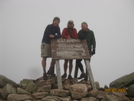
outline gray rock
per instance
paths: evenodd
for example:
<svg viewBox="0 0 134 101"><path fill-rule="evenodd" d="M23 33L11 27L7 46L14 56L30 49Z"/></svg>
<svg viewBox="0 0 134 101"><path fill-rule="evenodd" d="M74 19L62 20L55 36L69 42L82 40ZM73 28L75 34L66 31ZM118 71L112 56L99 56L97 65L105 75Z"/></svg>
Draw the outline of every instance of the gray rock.
<svg viewBox="0 0 134 101"><path fill-rule="evenodd" d="M119 97L123 100L125 101L129 101L129 100L125 95L123 92L112 92L112 94Z"/></svg>
<svg viewBox="0 0 134 101"><path fill-rule="evenodd" d="M72 101L70 96L66 97L62 97L54 96L46 96L48 97L44 97L41 101ZM73 101L74 101L74 100L73 99ZM78 101L78 100L77 99L77 101Z"/></svg>
<svg viewBox="0 0 134 101"><path fill-rule="evenodd" d="M72 78L74 79L70 79L71 83L74 84L78 83L78 79L76 78Z"/></svg>
<svg viewBox="0 0 134 101"><path fill-rule="evenodd" d="M134 97L134 84L128 87L128 95L132 97Z"/></svg>
<svg viewBox="0 0 134 101"><path fill-rule="evenodd" d="M62 97L66 97L71 95L70 91L66 90L56 89L52 89L50 93L51 95L56 96Z"/></svg>
<svg viewBox="0 0 134 101"><path fill-rule="evenodd" d="M31 94L31 93L21 88L17 88L17 93L20 94L29 94L27 95Z"/></svg>
<svg viewBox="0 0 134 101"><path fill-rule="evenodd" d="M33 97L37 99L41 99L47 96L48 96L48 92L36 92L32 94Z"/></svg>
<svg viewBox="0 0 134 101"><path fill-rule="evenodd" d="M96 97L98 94L98 90L96 89L89 91L88 96L92 97Z"/></svg>
<svg viewBox="0 0 134 101"><path fill-rule="evenodd" d="M33 82L31 82L31 84L30 82L26 88L27 91L33 93L37 91L38 86Z"/></svg>
<svg viewBox="0 0 134 101"><path fill-rule="evenodd" d="M128 87L132 84L134 84L134 71L133 73L123 76L117 79L112 82L111 82L109 86L111 87L109 88L119 88Z"/></svg>
<svg viewBox="0 0 134 101"><path fill-rule="evenodd" d="M72 101L70 96L66 97L59 97L61 101Z"/></svg>
<svg viewBox="0 0 134 101"><path fill-rule="evenodd" d="M103 91L98 91L98 93L96 97L97 99L101 100L105 98L107 93Z"/></svg>
<svg viewBox="0 0 134 101"><path fill-rule="evenodd" d="M88 94L88 89L87 85L83 84L74 84L70 86L69 90L71 91L71 95L73 99L80 99L84 97Z"/></svg>
<svg viewBox="0 0 134 101"><path fill-rule="evenodd" d="M100 85L98 81L96 81L95 84L97 89L101 88L100 87Z"/></svg>
<svg viewBox="0 0 134 101"><path fill-rule="evenodd" d="M20 81L20 85L21 84L29 85L28 84L34 81L31 79L24 79Z"/></svg>
<svg viewBox="0 0 134 101"><path fill-rule="evenodd" d="M45 85L54 84L55 82L55 80L53 79L50 79L46 80L41 80L36 84L40 87L41 87Z"/></svg>
<svg viewBox="0 0 134 101"><path fill-rule="evenodd" d="M83 98L79 101L100 101L94 97L88 97L87 98Z"/></svg>
<svg viewBox="0 0 134 101"><path fill-rule="evenodd" d="M106 84L104 87L104 89L108 89L109 88Z"/></svg>
<svg viewBox="0 0 134 101"><path fill-rule="evenodd" d="M30 95L24 95L20 94L22 95L16 94L10 94L7 99L9 101L25 101L26 100L31 101L32 99Z"/></svg>
<svg viewBox="0 0 134 101"><path fill-rule="evenodd" d="M51 85L45 85L39 88L38 89L37 91L40 92L50 92L51 90Z"/></svg>
<svg viewBox="0 0 134 101"><path fill-rule="evenodd" d="M59 97L55 96L49 96L45 97L42 99L40 100L43 101L62 101Z"/></svg>
<svg viewBox="0 0 134 101"><path fill-rule="evenodd" d="M128 99L129 100L125 99L124 99L111 93L112 94L106 94L106 97L101 101L131 101Z"/></svg>
<svg viewBox="0 0 134 101"><path fill-rule="evenodd" d="M2 88L7 84L9 84L15 87L18 85L13 81L2 75L0 75L0 87Z"/></svg>
<svg viewBox="0 0 134 101"><path fill-rule="evenodd" d="M81 101L79 100L71 100L74 101Z"/></svg>
<svg viewBox="0 0 134 101"><path fill-rule="evenodd" d="M63 88L67 90L69 90L70 86L73 84L70 79L66 79L63 84Z"/></svg>
<svg viewBox="0 0 134 101"><path fill-rule="evenodd" d="M3 89L1 93L2 97L5 99L7 99L7 97L9 94L13 94L16 93L16 89L11 85L10 84L6 84L6 85Z"/></svg>

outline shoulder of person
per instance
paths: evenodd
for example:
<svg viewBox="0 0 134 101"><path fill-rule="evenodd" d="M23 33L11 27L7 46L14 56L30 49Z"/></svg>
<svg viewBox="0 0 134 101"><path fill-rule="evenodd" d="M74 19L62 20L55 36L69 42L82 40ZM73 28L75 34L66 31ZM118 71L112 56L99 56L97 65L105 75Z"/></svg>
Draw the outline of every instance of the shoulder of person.
<svg viewBox="0 0 134 101"><path fill-rule="evenodd" d="M47 27L52 27L52 24L48 24Z"/></svg>
<svg viewBox="0 0 134 101"><path fill-rule="evenodd" d="M81 31L80 29L78 33L81 33L82 32L82 28Z"/></svg>
<svg viewBox="0 0 134 101"><path fill-rule="evenodd" d="M66 27L62 30L68 30L68 28Z"/></svg>
<svg viewBox="0 0 134 101"><path fill-rule="evenodd" d="M88 31L93 33L93 31L89 29L88 30Z"/></svg>

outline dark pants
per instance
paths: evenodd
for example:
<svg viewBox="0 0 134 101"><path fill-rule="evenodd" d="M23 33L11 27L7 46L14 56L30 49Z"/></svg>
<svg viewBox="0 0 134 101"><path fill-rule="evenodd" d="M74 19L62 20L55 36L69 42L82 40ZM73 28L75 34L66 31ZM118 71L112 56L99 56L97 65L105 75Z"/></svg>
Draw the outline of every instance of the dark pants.
<svg viewBox="0 0 134 101"><path fill-rule="evenodd" d="M81 64L82 59L77 59L76 61L76 65L80 70L82 73L84 71L82 63Z"/></svg>
<svg viewBox="0 0 134 101"><path fill-rule="evenodd" d="M81 64L82 59L76 59L76 65L80 70L82 73L84 71L82 63ZM86 68L86 72L87 74L87 70ZM90 63L90 58L89 61Z"/></svg>

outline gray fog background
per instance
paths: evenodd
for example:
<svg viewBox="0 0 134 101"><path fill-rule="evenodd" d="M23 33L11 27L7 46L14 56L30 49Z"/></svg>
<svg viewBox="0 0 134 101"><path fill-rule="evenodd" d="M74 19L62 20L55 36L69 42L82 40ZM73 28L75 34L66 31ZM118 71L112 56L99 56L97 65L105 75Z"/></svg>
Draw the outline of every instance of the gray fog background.
<svg viewBox="0 0 134 101"><path fill-rule="evenodd" d="M73 20L75 24L75 28L76 28L78 32L81 28L81 22L86 21L88 24L90 29L94 31L96 39L97 45L96 50L96 54L92 57L91 64L92 69L95 81L98 81L102 87L106 84L107 86L112 81L122 76L130 73L134 71L134 44L133 46L134 40L134 0L0 0L0 74L4 75L18 83L24 78L31 79L35 79L42 76L43 71L42 70L40 52L40 48L41 42L45 28L48 24L52 23L52 21L55 16L59 16L61 20L60 27L62 32L64 27L66 27L68 20ZM60 61L61 68L61 72L63 75L63 60ZM49 58L47 61L47 68L48 70L50 60ZM74 75L74 67L73 71L72 75Z"/></svg>

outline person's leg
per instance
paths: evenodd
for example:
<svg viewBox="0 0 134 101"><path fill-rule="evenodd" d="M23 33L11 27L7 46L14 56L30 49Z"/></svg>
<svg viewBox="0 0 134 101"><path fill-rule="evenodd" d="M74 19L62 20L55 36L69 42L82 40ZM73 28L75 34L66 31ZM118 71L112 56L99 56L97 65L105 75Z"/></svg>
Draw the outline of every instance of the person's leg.
<svg viewBox="0 0 134 101"><path fill-rule="evenodd" d="M51 61L50 67L54 67L55 63L55 60L53 58Z"/></svg>
<svg viewBox="0 0 134 101"><path fill-rule="evenodd" d="M46 80L47 79L46 68L46 62L47 58L42 58L42 62L43 72L43 79Z"/></svg>
<svg viewBox="0 0 134 101"><path fill-rule="evenodd" d="M72 79L72 76L71 76L73 64L72 65L73 60L71 58L69 61L69 72L68 79Z"/></svg>
<svg viewBox="0 0 134 101"><path fill-rule="evenodd" d="M50 65L50 67L47 73L48 74L52 76L54 76L54 69L55 61L56 60L52 59Z"/></svg>
<svg viewBox="0 0 134 101"><path fill-rule="evenodd" d="M81 59L77 59L76 62L78 66L78 68L80 68L81 73L80 77L77 78L80 79L81 79L85 77L86 75L84 72L83 66L81 62L83 60Z"/></svg>
<svg viewBox="0 0 134 101"><path fill-rule="evenodd" d="M66 60L68 59L64 60L64 75L63 73L62 77L66 77L67 75L67 70L68 64L68 60Z"/></svg>
<svg viewBox="0 0 134 101"><path fill-rule="evenodd" d="M81 62L82 60L83 59L78 59L77 58L76 63L81 72L84 72L83 66Z"/></svg>
<svg viewBox="0 0 134 101"><path fill-rule="evenodd" d="M73 63L72 65L73 60L71 58L69 61L69 75L71 75L72 71Z"/></svg>

